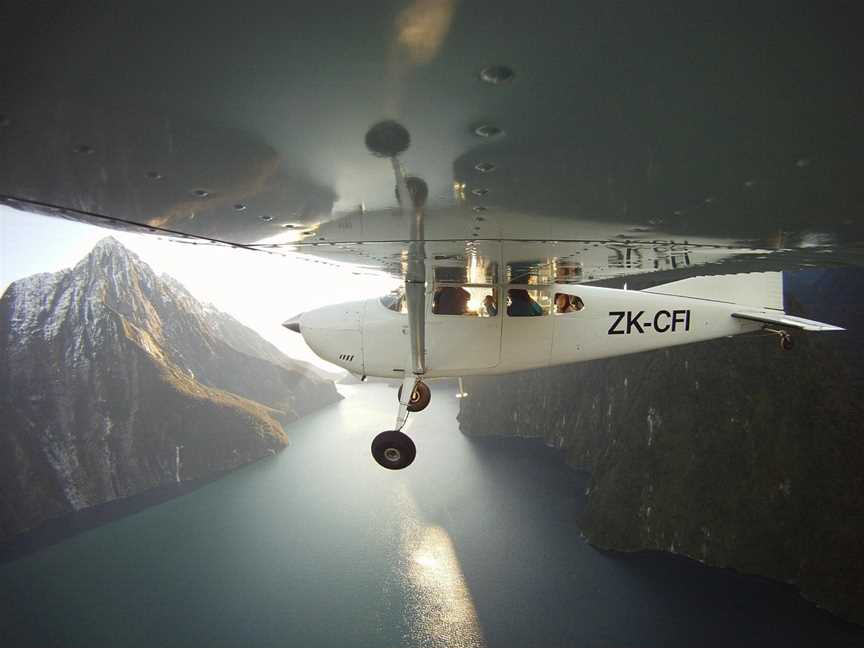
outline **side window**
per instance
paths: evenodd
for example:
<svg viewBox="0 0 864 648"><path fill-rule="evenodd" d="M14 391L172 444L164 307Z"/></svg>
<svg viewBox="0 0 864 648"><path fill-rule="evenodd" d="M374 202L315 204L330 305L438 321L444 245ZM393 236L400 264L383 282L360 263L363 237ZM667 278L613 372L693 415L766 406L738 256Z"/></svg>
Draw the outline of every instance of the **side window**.
<svg viewBox="0 0 864 648"><path fill-rule="evenodd" d="M581 283L583 278L583 271L580 262L559 259L555 267L555 283Z"/></svg>
<svg viewBox="0 0 864 648"><path fill-rule="evenodd" d="M493 317L497 315L498 309L497 289L493 287L463 286L441 286L436 289L433 297L432 312L437 315L458 315L476 317Z"/></svg>
<svg viewBox="0 0 864 648"><path fill-rule="evenodd" d="M554 301L556 314L563 314L577 312L583 310L585 306L583 301L580 297L563 293L556 293Z"/></svg>
<svg viewBox="0 0 864 648"><path fill-rule="evenodd" d="M380 301L383 306L392 311L399 313L407 313L407 304L405 298L404 290L401 287L380 298Z"/></svg>
<svg viewBox="0 0 864 648"><path fill-rule="evenodd" d="M514 317L522 317L541 316L549 314L551 306L548 290L528 287L526 288L508 288L508 296L507 315Z"/></svg>

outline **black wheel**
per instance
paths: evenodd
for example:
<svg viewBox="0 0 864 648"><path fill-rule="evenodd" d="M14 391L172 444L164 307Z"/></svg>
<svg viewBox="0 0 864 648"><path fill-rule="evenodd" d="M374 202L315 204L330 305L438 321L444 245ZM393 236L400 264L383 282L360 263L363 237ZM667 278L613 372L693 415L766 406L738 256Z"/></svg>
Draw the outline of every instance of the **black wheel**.
<svg viewBox="0 0 864 648"><path fill-rule="evenodd" d="M409 412L417 412L421 411L427 407L431 399L431 389L424 383L420 382L415 387L411 398L407 408ZM400 385L398 392L398 399L401 403L402 386Z"/></svg>
<svg viewBox="0 0 864 648"><path fill-rule="evenodd" d="M428 198L428 185L423 179L415 176L407 176L405 180L412 203L415 208L420 208L424 206ZM395 189L395 194L397 201L401 200L398 184Z"/></svg>
<svg viewBox="0 0 864 648"><path fill-rule="evenodd" d="M412 463L416 455L416 446L409 436L399 431L392 430L380 433L374 439L371 446L372 455L378 464L387 469L396 470L405 468Z"/></svg>
<svg viewBox="0 0 864 648"><path fill-rule="evenodd" d="M785 351L789 351L793 349L794 345L794 341L792 337L789 333L784 332L780 336L780 348Z"/></svg>
<svg viewBox="0 0 864 648"><path fill-rule="evenodd" d="M410 144L410 135L406 128L397 122L390 120L386 120L373 125L368 131L365 137L365 142L369 151L379 157L394 157L407 150Z"/></svg>

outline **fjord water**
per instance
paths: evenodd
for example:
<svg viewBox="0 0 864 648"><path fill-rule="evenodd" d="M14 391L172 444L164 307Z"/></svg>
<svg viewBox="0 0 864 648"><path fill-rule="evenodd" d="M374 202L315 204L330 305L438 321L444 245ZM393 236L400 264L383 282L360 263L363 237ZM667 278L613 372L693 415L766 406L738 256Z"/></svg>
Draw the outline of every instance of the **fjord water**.
<svg viewBox="0 0 864 648"><path fill-rule="evenodd" d="M435 388L430 408L409 423L419 450L415 465L403 472L387 472L373 463L368 449L372 433L388 426L394 414L395 390L384 384L341 386L346 399L287 428L293 443L283 453L235 472L186 495L87 532L0 567L0 634L3 646L452 646L862 646L864 630L837 620L798 597L790 588L662 554L619 555L598 551L581 540L577 520L587 478L566 467L559 453L530 440L468 440L457 430L458 401L450 387Z"/></svg>

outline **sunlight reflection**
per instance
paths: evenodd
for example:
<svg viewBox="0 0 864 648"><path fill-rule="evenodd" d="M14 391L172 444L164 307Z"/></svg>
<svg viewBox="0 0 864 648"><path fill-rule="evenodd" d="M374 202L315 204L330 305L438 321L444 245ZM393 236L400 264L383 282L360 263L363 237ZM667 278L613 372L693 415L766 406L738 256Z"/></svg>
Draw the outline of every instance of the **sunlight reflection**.
<svg viewBox="0 0 864 648"><path fill-rule="evenodd" d="M454 0L416 0L411 6L403 10L399 15L396 22L397 42L407 50L412 64L426 64L435 58L450 28L454 7Z"/></svg>
<svg viewBox="0 0 864 648"><path fill-rule="evenodd" d="M455 0L413 0L411 4L397 14L394 26L395 32L389 57L387 78L390 89L385 95L384 113L396 116L402 113L404 82L417 67L428 64L436 58L450 30L456 4Z"/></svg>
<svg viewBox="0 0 864 648"><path fill-rule="evenodd" d="M432 568L436 567L440 564L437 559L431 556L423 554L416 554L411 558L414 562L426 568Z"/></svg>
<svg viewBox="0 0 864 648"><path fill-rule="evenodd" d="M405 612L411 638L410 644L434 647L477 648L486 646L476 609L450 536L441 526L426 526L420 518L413 498L405 491L403 525L401 537L401 547L406 575L404 585L406 589Z"/></svg>

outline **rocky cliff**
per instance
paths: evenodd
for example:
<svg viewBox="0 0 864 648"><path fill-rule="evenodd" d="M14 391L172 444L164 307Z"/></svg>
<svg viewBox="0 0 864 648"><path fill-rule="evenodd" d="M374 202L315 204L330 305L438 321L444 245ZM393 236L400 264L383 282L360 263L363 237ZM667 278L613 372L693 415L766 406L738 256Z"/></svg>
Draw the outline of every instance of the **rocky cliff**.
<svg viewBox="0 0 864 648"><path fill-rule="evenodd" d="M793 352L781 352L774 337L738 338L492 379L465 379L470 397L461 402L460 425L466 434L540 437L564 450L569 463L592 473L582 525L586 538L599 547L618 550L659 550L683 554L712 565L726 567L795 584L806 597L848 619L864 624L864 384L862 352L855 333L864 323L861 302L864 273L859 270L805 273L793 278L787 303L800 314L850 327L851 333L798 335Z"/></svg>
<svg viewBox="0 0 864 648"><path fill-rule="evenodd" d="M258 335L229 316L197 301L178 283L168 276L157 277L147 265L112 238L107 238L71 270L37 275L12 283L0 300L0 540L32 527L51 517L138 493L169 482L193 479L238 466L283 448L288 440L280 425L339 398L334 386L306 364L288 359Z"/></svg>

